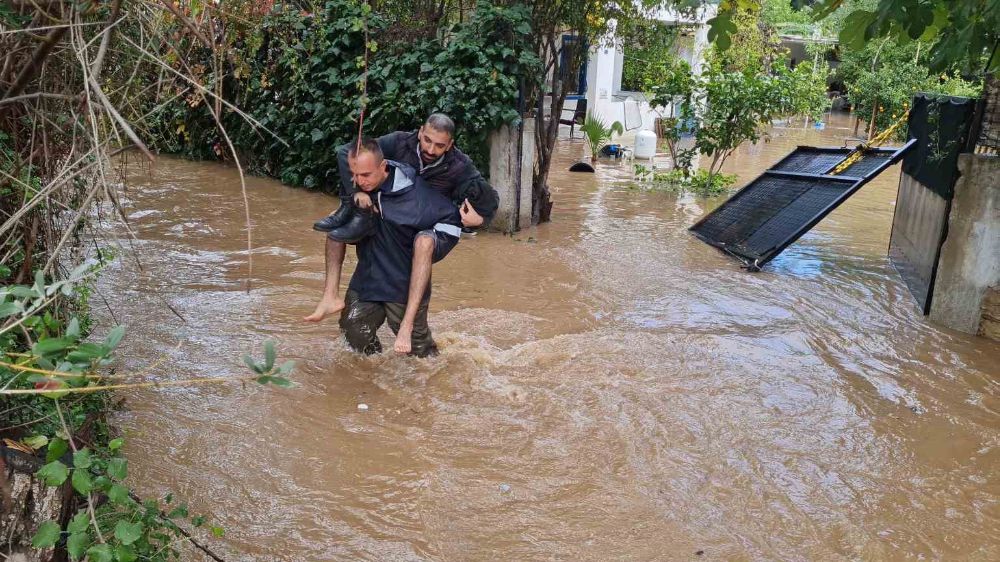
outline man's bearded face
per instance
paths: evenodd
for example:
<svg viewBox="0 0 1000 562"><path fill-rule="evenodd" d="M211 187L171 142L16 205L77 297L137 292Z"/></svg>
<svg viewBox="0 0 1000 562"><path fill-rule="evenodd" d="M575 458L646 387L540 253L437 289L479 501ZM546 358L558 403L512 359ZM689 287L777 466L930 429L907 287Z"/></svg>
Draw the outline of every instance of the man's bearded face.
<svg viewBox="0 0 1000 562"><path fill-rule="evenodd" d="M425 125L420 128L418 135L420 156L424 164L430 164L439 158L453 147L453 140L450 134Z"/></svg>

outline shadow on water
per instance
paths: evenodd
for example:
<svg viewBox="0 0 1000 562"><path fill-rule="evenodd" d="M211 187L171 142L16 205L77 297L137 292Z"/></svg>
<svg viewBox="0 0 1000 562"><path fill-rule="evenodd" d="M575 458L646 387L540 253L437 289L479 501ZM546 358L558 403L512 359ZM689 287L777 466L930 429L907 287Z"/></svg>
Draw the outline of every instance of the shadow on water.
<svg viewBox="0 0 1000 562"><path fill-rule="evenodd" d="M230 560L549 560L663 560L689 557L699 549L713 559L1000 559L997 370L1000 352L995 344L935 327L922 318L885 257L898 169L885 172L762 271L753 275L687 233L686 228L722 200L635 190L627 168L602 163L595 175L562 172L585 150L579 140L562 142L552 181L556 221L508 237L488 233L465 239L435 270L431 323L443 354L430 360L355 356L343 345L335 322L303 324L322 287L322 237L310 230L311 221L337 205L332 198L261 179L249 180L255 242L253 292L242 291L247 271L242 204L235 172L222 165L162 159L149 174L137 174L127 206L143 271L124 255L104 274L99 287L130 329L121 367L136 371L156 362L162 377L241 374L239 355L277 338L281 356L299 362L292 391L252 388L146 389L125 394L129 410L122 414L136 486L150 494L173 490L228 530L222 548ZM726 164L746 182L797 144L842 144L836 123L825 131L776 129L770 142L744 149ZM164 299L186 317L183 323L161 303Z"/></svg>

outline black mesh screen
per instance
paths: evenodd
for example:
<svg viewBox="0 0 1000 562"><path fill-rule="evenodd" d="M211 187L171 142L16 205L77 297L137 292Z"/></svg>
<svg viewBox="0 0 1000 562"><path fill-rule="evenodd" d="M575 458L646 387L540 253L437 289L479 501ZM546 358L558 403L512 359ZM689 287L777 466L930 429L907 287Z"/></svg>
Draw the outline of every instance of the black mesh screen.
<svg viewBox="0 0 1000 562"><path fill-rule="evenodd" d="M739 197L731 200L693 229L696 234L751 260L762 260L773 250L784 242L851 187L852 183L803 178L778 177L765 175L757 179L744 190Z"/></svg>
<svg viewBox="0 0 1000 562"><path fill-rule="evenodd" d="M841 161L849 150L835 151L800 147L776 165L772 169L781 171L818 174L823 173Z"/></svg>
<svg viewBox="0 0 1000 562"><path fill-rule="evenodd" d="M823 175L850 154L851 149L820 149L809 147L801 147L756 179L711 213L690 228L695 235L710 244L723 249L745 260L756 268L770 260L802 235L868 181L899 158L914 145L912 141L899 150L873 149L837 176Z"/></svg>

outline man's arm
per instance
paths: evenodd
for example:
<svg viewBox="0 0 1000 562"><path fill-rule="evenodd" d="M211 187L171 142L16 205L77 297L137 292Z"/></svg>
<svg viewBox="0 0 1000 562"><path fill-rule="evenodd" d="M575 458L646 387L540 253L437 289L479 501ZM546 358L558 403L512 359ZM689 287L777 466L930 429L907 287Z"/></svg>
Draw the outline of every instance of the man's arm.
<svg viewBox="0 0 1000 562"><path fill-rule="evenodd" d="M357 141L353 141L340 146L337 150L338 171L340 179L340 194L342 198L351 196L356 190L348 165L348 155L351 148ZM403 131L397 131L380 137L376 139L382 151L385 158L392 160L398 160L398 154L402 146L402 140L411 133Z"/></svg>
<svg viewBox="0 0 1000 562"><path fill-rule="evenodd" d="M468 174L460 180L456 194L460 207L467 200L478 215L482 216L483 222L478 228L486 228L495 216L499 203L499 197L496 191L475 168L470 161L469 169L472 173Z"/></svg>
<svg viewBox="0 0 1000 562"><path fill-rule="evenodd" d="M486 228L490 223L495 215L499 205L499 195L485 179L468 156L455 147L458 158L465 166L455 179L455 187L452 193L453 199L461 208L467 199L475 212L484 220L476 229Z"/></svg>

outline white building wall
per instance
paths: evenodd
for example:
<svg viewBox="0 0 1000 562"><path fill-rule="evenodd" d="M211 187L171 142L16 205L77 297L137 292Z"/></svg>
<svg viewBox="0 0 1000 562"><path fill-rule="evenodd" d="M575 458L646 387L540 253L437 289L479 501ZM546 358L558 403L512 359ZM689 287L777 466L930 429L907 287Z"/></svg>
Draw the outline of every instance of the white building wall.
<svg viewBox="0 0 1000 562"><path fill-rule="evenodd" d="M588 107L594 114L608 123L619 121L630 130L625 133L629 137L639 130L653 130L655 119L667 113L664 108L651 108L641 92L621 92L621 82L624 54L620 44L629 38L616 38L611 46L602 45L592 49L588 69L588 87L586 95ZM681 45L678 54L688 61L696 75L700 75L705 52L708 47L708 27L705 22L716 15L717 6L711 4L700 10L696 19L684 18L672 10L661 10L655 18L667 24L696 26L693 40L689 45Z"/></svg>

